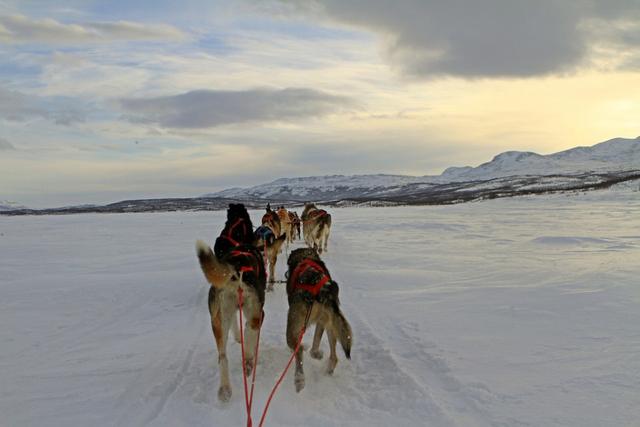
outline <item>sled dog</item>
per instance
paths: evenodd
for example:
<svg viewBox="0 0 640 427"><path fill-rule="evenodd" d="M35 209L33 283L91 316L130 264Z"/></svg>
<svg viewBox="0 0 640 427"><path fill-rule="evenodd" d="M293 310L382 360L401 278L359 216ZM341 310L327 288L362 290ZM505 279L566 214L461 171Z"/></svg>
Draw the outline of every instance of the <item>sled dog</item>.
<svg viewBox="0 0 640 427"><path fill-rule="evenodd" d="M258 330L261 326L264 314L263 309L265 297L266 274L262 257L253 244L254 237L251 222L244 206L231 204L227 213L227 222L220 236L216 240L215 251L200 239L196 243L196 252L202 270L206 279L211 285L209 292L208 301L212 329L218 352L218 361L220 372L220 383L218 391L219 401L228 401L232 395L226 351L229 329L232 327L237 338L236 312L239 307L239 289L241 289L243 301L242 308L246 321L245 346L245 371L249 374L254 367L254 353L257 342Z"/></svg>
<svg viewBox="0 0 640 427"><path fill-rule="evenodd" d="M351 327L341 311L338 295L339 291L338 284L332 280L326 267L315 250L308 248L301 248L293 251L288 258L287 291L289 307L287 319L286 335L287 343L291 350L295 351L302 329L315 322L316 328L310 353L313 358L322 359L323 354L319 347L323 333L326 329L330 350L330 354L326 372L331 376L337 364L336 344L339 340L347 359L351 359L352 333ZM301 344L295 356L296 361L295 376L295 388L298 393L304 388L305 382L303 367L303 348Z"/></svg>
<svg viewBox="0 0 640 427"><path fill-rule="evenodd" d="M227 218L225 226L216 240L214 246L214 252L218 258L222 257L236 246L243 244L251 244L253 241L253 226L249 215L244 205L231 203L227 211Z"/></svg>
<svg viewBox="0 0 640 427"><path fill-rule="evenodd" d="M304 240L310 248L315 249L321 254L322 252L327 250L327 246L331 225L331 215L326 211L322 209L318 209L313 203L305 203L305 207L301 216Z"/></svg>
<svg viewBox="0 0 640 427"><path fill-rule="evenodd" d="M284 234L276 238L273 232L269 227L262 225L255 232L255 245L263 254L265 260L265 264L268 264L268 280L267 291L272 291L275 281L275 267L277 260L279 254L287 236Z"/></svg>
<svg viewBox="0 0 640 427"><path fill-rule="evenodd" d="M276 237L278 237L282 234L281 231L280 217L278 216L277 212L272 210L268 205L266 211L261 220L261 224L270 228L273 232Z"/></svg>

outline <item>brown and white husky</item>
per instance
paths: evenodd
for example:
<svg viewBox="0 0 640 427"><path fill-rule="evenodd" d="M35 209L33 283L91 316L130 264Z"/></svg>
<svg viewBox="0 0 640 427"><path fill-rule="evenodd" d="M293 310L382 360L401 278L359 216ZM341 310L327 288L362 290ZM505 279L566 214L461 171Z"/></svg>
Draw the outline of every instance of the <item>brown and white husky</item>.
<svg viewBox="0 0 640 427"><path fill-rule="evenodd" d="M275 281L275 268L279 254L287 236L284 234L276 238L271 228L263 225L256 229L254 233L255 239L254 243L257 248L262 251L269 270L267 291L272 291Z"/></svg>
<svg viewBox="0 0 640 427"><path fill-rule="evenodd" d="M326 211L322 209L318 209L313 203L305 203L304 209L301 218L303 226L303 232L304 240L310 248L315 249L321 254L322 252L327 250L327 246L331 225L331 215Z"/></svg>
<svg viewBox="0 0 640 427"><path fill-rule="evenodd" d="M319 347L323 333L326 329L330 348L330 354L326 372L331 376L337 364L336 344L339 340L347 359L350 359L351 348L353 339L351 327L341 311L338 295L339 291L338 284L332 280L326 267L315 250L307 248L301 248L293 251L288 258L287 287L287 293L289 305L286 333L287 343L291 350L295 351L300 337L301 331L309 325L317 323L310 355L315 358L321 359L323 354ZM295 385L297 393L304 388L305 382L303 367L303 348L301 344L296 354Z"/></svg>
<svg viewBox="0 0 640 427"><path fill-rule="evenodd" d="M233 248L219 259L207 244L202 241L198 240L196 244L197 255L203 272L208 282L212 285L209 292L208 302L212 328L218 352L218 361L220 372L220 385L218 391L218 397L220 401L228 401L232 393L226 352L229 328L234 328L239 302L238 288L242 289L243 299L242 311L246 319L245 346L245 370L248 376L254 367L254 354L257 341L258 331L262 324L265 293L266 274L261 254L253 245L242 244Z"/></svg>
<svg viewBox="0 0 640 427"><path fill-rule="evenodd" d="M293 241L293 230L292 223L290 219L289 213L285 207L281 206L277 211L280 221L281 229L281 233L286 235L286 239L287 245Z"/></svg>
<svg viewBox="0 0 640 427"><path fill-rule="evenodd" d="M268 205L266 211L261 220L261 224L268 227L272 230L276 237L279 237L282 233L282 229L279 216L276 211L272 210Z"/></svg>

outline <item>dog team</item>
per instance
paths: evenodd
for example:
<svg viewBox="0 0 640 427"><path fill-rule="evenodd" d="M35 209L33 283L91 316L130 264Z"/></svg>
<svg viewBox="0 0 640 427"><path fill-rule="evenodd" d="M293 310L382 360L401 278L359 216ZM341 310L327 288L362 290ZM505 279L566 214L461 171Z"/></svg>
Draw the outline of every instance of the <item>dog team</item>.
<svg viewBox="0 0 640 427"><path fill-rule="evenodd" d="M287 259L286 288L289 307L287 316L286 335L287 345L295 355L295 390L300 392L305 384L303 365L303 355L302 336L308 325L316 324L310 356L317 359L323 359L323 353L319 348L322 335L326 330L330 351L326 373L332 375L337 363L336 343L340 342L346 356L350 358L352 339L351 328L340 309L338 284L334 281L320 256L326 250L331 226L331 214L311 203L306 203L301 216L287 210L282 206L273 211L268 204L260 226L254 230L250 216L243 204L229 204L224 228L215 242L213 250L200 239L196 244L197 255L206 280L211 284L208 301L212 329L218 352L218 361L220 372L219 401L228 401L232 394L226 350L229 330L233 330L234 338L240 343L236 313L240 306L245 319L243 351L244 369L247 376L255 369L255 353L264 317L265 292L273 289L275 268L277 257L284 243L288 244L300 237L300 224L307 248L294 249Z"/></svg>

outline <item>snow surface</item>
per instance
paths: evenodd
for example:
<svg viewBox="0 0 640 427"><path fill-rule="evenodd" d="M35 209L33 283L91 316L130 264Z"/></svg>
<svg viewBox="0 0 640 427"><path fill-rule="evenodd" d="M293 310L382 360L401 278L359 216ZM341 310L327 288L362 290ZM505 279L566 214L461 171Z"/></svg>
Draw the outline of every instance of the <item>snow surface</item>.
<svg viewBox="0 0 640 427"><path fill-rule="evenodd" d="M613 191L595 191L584 195L523 197L447 206L332 209L333 227L325 260L341 287L342 307L353 328L355 338L351 362L341 353L333 378L322 374L326 362L306 358L307 387L296 395L290 372L272 403L265 426L640 426L640 199L636 188L622 186ZM233 397L227 405L217 402L218 367L206 302L208 289L196 260L194 244L199 237L211 243L223 225L225 212L178 212L149 214L97 214L0 218L0 343L0 426L236 426L245 424L239 345L229 343L229 355ZM254 404L255 426L269 391L289 356L284 334L287 305L282 283L267 297ZM282 278L285 263L281 258L276 273Z"/></svg>

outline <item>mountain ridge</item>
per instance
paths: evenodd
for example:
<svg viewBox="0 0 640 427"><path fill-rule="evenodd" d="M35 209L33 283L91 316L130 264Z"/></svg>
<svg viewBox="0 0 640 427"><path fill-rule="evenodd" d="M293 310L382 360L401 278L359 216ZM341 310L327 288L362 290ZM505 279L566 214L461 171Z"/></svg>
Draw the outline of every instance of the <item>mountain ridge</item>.
<svg viewBox="0 0 640 427"><path fill-rule="evenodd" d="M563 192L588 191L616 186L638 191L640 180L640 136L634 139L616 138L588 147L577 147L546 155L523 151L506 151L477 166L450 167L437 176L413 176L386 174L309 176L305 177L283 178L248 188L235 187L199 197L127 200L105 205L86 205L49 209L29 209L10 202L0 206L0 215L39 215L85 213L118 213L216 210L225 209L229 203L242 203L253 209L263 208L268 203L278 203L290 207L299 206L307 200L337 206L373 206L427 204L447 204L495 198Z"/></svg>
<svg viewBox="0 0 640 427"><path fill-rule="evenodd" d="M444 170L441 175L414 176L387 174L334 175L279 178L273 181L246 188L234 188L206 194L202 197L233 197L298 200L325 200L356 197L377 197L420 187L424 189L432 186L456 182L477 181L485 181L499 178L522 176L574 175L590 172L606 173L640 169L640 136L635 138L615 138L590 146L581 146L545 155L527 151L506 151L496 155L491 161L483 163L475 167L467 166L453 166Z"/></svg>

